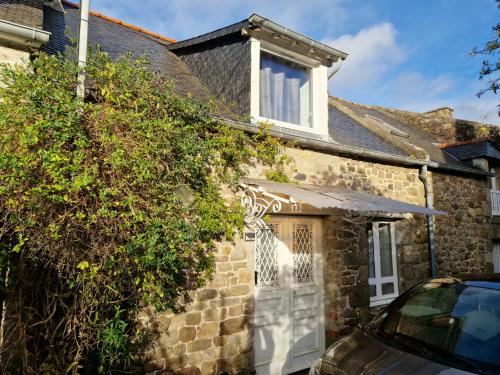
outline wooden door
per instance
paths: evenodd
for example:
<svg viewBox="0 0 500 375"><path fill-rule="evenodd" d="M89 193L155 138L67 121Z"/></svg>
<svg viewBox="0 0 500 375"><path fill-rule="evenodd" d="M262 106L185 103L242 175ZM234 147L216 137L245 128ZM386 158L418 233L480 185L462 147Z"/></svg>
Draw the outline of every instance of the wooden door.
<svg viewBox="0 0 500 375"><path fill-rule="evenodd" d="M324 321L323 280L321 254L321 222L317 219L305 217L282 217L271 220L266 228L256 231L256 270L255 281L256 285L254 325L254 341L255 363L257 374L286 374L308 368L315 359L321 356L324 350Z"/></svg>

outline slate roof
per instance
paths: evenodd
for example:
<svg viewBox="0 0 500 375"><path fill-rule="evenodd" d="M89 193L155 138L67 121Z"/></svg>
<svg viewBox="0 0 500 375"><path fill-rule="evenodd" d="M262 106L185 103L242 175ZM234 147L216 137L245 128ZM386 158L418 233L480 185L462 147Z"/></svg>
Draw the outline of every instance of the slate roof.
<svg viewBox="0 0 500 375"><path fill-rule="evenodd" d="M488 158L493 159L500 160L500 152L494 145L491 141L485 140L484 141L472 142L470 143L444 147L443 150L459 160L468 160L476 158Z"/></svg>
<svg viewBox="0 0 500 375"><path fill-rule="evenodd" d="M180 95L191 96L201 99L207 99L210 95L208 90L201 82L188 68L183 61L167 49L168 42L143 32L139 28L135 29L90 13L89 18L89 43L99 46L113 58L117 58L130 52L137 57L146 54L153 70L161 72L171 77L175 84L175 89ZM52 33L49 43L43 47L44 51L52 54L75 51L72 39L76 39L79 20L79 8L64 2L65 15L50 8L45 8L44 29Z"/></svg>
<svg viewBox="0 0 500 375"><path fill-rule="evenodd" d="M43 25L43 0L0 0L0 19L26 26L38 29L42 29Z"/></svg>
<svg viewBox="0 0 500 375"><path fill-rule="evenodd" d="M374 118L386 123L397 130L407 135L407 137L401 138L401 142L406 142L424 150L429 156L431 161L462 167L466 166L452 155L446 152L438 146L439 142L434 136L415 127L398 120L378 110L348 102L342 102L342 104L349 108L359 115Z"/></svg>
<svg viewBox="0 0 500 375"><path fill-rule="evenodd" d="M361 124L333 106L329 104L329 135L334 141L341 144L379 152L401 156L407 156L403 151L386 142L380 137Z"/></svg>

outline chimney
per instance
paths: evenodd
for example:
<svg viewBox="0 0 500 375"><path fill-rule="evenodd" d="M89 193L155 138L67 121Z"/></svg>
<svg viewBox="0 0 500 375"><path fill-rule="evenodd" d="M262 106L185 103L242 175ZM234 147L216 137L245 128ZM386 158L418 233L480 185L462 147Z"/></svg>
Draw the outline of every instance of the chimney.
<svg viewBox="0 0 500 375"><path fill-rule="evenodd" d="M423 113L427 117L432 117L449 120L453 120L453 112L454 112L453 108L449 107L441 107L434 109Z"/></svg>

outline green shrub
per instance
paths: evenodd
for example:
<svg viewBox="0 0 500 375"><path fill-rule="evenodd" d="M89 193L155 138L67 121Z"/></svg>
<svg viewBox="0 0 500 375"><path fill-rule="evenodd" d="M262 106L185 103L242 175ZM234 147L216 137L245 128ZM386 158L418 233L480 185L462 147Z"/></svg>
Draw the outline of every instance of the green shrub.
<svg viewBox="0 0 500 375"><path fill-rule="evenodd" d="M148 69L147 60L128 57L113 61L104 53L97 51L91 53L87 69L88 94L84 103L75 97L76 63L65 58L40 54L25 68L3 67L0 80L7 84L0 88L0 252L1 274L10 264L10 277L5 286L7 299L16 302L16 313L9 317L15 340L4 343L3 370L43 373L85 372L97 359L100 373L128 369L132 355L131 342L138 344L132 322L141 306L152 305L157 310L181 310L189 300L188 292L204 284L213 275L215 242L223 238L231 239L243 223L243 210L237 200L229 201L221 196L221 188L236 191L238 180L254 162L259 161L277 170L275 176L282 179L284 159L280 156L282 145L264 132L252 137L208 116L218 108L177 96L169 79Z"/></svg>

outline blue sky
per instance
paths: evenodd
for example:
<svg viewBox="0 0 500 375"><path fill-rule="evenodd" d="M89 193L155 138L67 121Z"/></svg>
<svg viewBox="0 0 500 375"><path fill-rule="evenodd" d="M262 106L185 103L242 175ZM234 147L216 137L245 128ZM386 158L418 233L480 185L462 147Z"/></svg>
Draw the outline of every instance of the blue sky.
<svg viewBox="0 0 500 375"><path fill-rule="evenodd" d="M267 0L240 1L236 0L91 0L91 8L104 13L175 39L180 40L201 34L240 21L255 12L283 25L349 53L339 72L331 80L329 86L330 94L360 103L380 105L418 111L426 111L442 106L450 106L455 109L455 117L500 124L497 107L500 95L487 94L478 100L474 94L487 84L478 80L478 71L481 65L481 57L472 58L468 56L468 51L492 38L491 27L498 22L500 12L494 0Z"/></svg>

